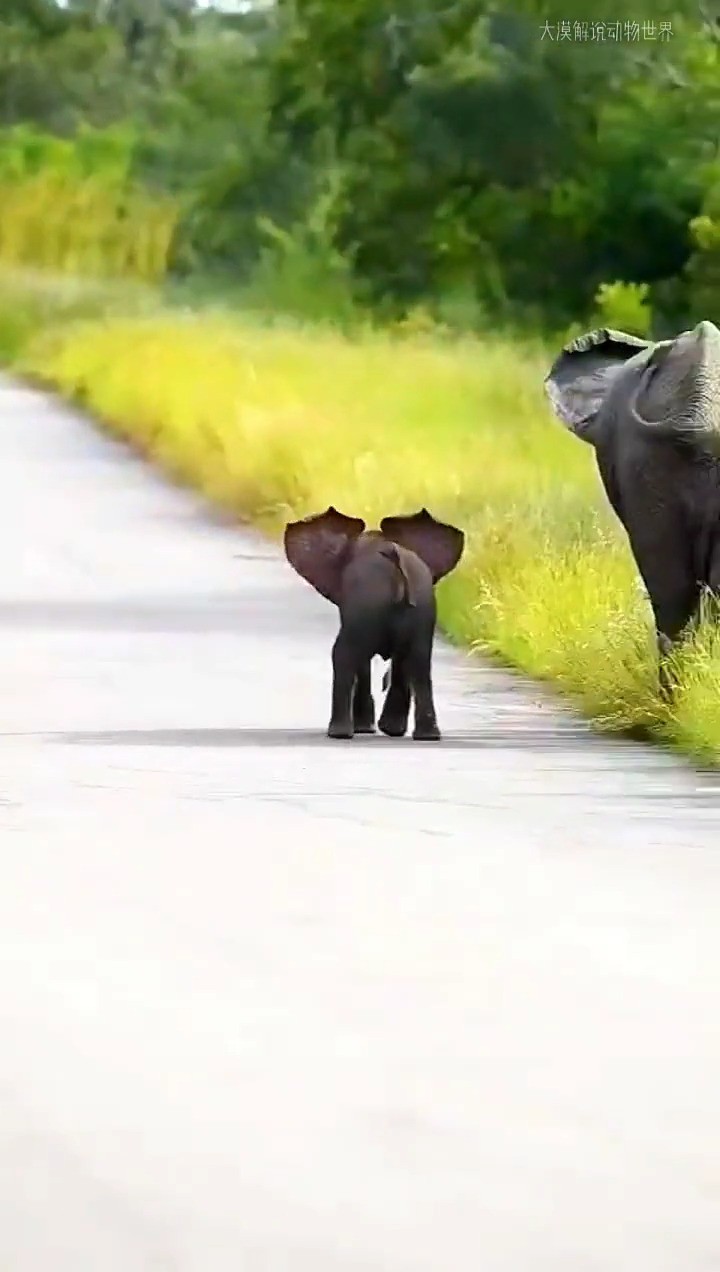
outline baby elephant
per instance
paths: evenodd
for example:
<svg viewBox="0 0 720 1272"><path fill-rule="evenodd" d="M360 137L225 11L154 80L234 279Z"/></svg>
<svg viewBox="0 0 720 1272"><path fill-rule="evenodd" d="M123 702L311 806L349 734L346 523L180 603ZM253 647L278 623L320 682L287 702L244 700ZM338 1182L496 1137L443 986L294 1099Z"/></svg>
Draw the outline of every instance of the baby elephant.
<svg viewBox="0 0 720 1272"><path fill-rule="evenodd" d="M402 737L406 733L412 695L415 701L414 740L440 740L430 673L436 617L435 583L457 566L464 548L464 534L455 527L436 521L425 508L411 516L386 517L378 530L366 531L364 520L347 517L331 506L324 512L286 525L284 544L289 564L314 588L339 608L341 624L332 652L333 675L332 710L327 736L343 740L375 731L375 711L371 688L371 660L376 654L391 662L389 686L378 726L387 736Z"/></svg>

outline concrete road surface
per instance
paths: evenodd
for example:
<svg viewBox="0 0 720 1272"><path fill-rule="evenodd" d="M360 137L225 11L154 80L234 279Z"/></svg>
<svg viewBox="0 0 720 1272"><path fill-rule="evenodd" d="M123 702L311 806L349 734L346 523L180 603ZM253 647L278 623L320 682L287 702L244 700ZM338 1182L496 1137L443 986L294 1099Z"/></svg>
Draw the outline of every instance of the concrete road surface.
<svg viewBox="0 0 720 1272"><path fill-rule="evenodd" d="M446 740L437 747L375 737L335 744L325 740L334 613L257 535L224 525L68 410L5 381L0 386L0 1024L0 1269L4 1272L714 1272L720 1269L720 795L717 782L656 751L601 740L510 678L441 647L436 662L437 705Z"/></svg>

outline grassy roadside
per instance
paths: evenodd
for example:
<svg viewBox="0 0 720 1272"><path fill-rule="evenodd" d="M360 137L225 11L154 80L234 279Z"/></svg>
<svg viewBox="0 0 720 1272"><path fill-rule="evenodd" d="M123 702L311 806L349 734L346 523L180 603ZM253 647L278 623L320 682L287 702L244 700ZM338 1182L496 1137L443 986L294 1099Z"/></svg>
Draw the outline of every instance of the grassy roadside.
<svg viewBox="0 0 720 1272"><path fill-rule="evenodd" d="M0 345L15 367L89 407L108 427L217 502L277 534L287 517L318 510L332 503L371 522L390 512L413 510L423 504L466 529L468 548L460 568L439 589L441 622L451 638L483 648L533 676L550 682L604 729L641 729L705 760L720 761L720 639L706 626L679 662L680 690L671 712L655 693L655 655L648 608L628 551L603 497L590 452L550 418L541 387L548 351L504 340L458 341L370 333L349 339L323 329L255 324L227 314L170 310L137 289L109 303L100 289L63 307L46 299L15 343L3 339L7 294L0 286Z"/></svg>

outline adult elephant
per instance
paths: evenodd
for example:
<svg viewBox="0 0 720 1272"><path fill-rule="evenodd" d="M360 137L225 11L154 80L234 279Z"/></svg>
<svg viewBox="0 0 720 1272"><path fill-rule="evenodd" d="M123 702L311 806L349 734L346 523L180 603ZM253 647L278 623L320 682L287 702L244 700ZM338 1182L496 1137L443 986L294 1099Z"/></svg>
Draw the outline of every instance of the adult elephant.
<svg viewBox="0 0 720 1272"><path fill-rule="evenodd" d="M660 659L661 685L670 688L664 658L697 614L703 589L720 593L720 331L712 322L706 321L672 339L652 343L608 328L591 331L565 346L546 377L545 388L556 415L576 435L593 446L606 494L627 535L654 612Z"/></svg>

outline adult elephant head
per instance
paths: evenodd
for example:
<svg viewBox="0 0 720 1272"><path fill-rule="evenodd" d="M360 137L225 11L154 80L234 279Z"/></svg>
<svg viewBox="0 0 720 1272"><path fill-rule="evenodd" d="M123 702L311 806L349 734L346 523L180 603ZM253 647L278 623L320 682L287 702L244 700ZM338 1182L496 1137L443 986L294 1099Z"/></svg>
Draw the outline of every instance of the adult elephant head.
<svg viewBox="0 0 720 1272"><path fill-rule="evenodd" d="M592 331L567 344L552 365L544 384L555 414L576 435L593 446L606 494L625 531L652 604L661 658L661 680L666 689L669 685L662 657L696 617L703 589L720 593L720 331L711 321L704 321L674 338L653 343L607 327Z"/></svg>

